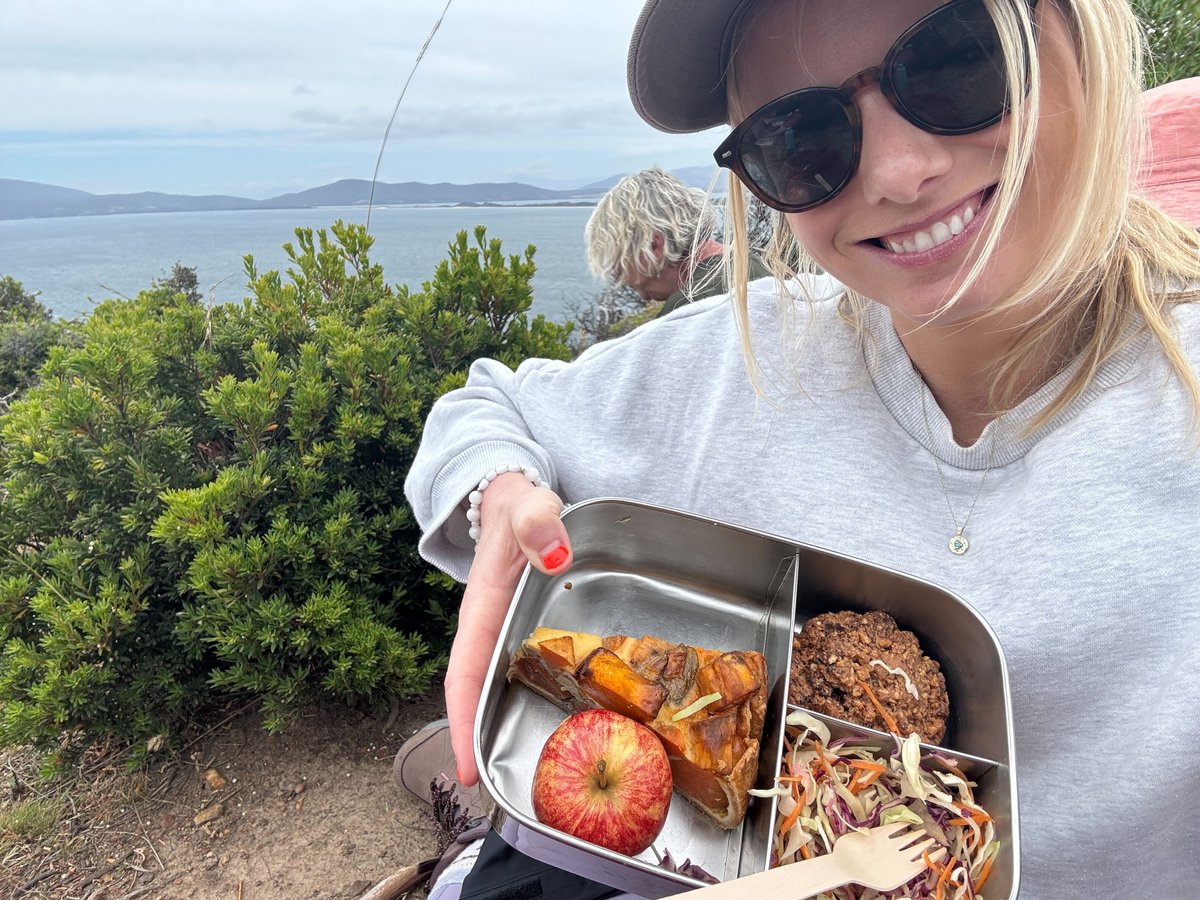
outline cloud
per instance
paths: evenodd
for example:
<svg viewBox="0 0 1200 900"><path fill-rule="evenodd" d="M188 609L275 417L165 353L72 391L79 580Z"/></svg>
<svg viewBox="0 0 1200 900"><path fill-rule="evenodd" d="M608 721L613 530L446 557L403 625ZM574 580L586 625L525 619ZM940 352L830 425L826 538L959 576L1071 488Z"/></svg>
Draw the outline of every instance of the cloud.
<svg viewBox="0 0 1200 900"><path fill-rule="evenodd" d="M291 161L309 153L309 168L328 165L331 148L339 147L356 158L373 159L406 78L445 0L364 0L323 8L274 0L210 0L203 4L164 4L156 0L122 0L119 9L85 0L56 0L52 7L29 0L6 0L0 7L0 33L6 37L0 60L0 142L8 145L1 158L12 173L41 171L48 165L19 155L58 142L53 158L71 156L71 147L135 145L148 154L153 146L285 148ZM393 125L388 151L404 146L405 176L428 181L446 177L448 165L468 166L461 180L504 180L538 158L550 177L602 177L629 160L632 148L675 147L679 165L695 165L720 138L664 138L637 119L625 93L626 42L642 0L608 0L600 5L554 0L454 0L417 70Z"/></svg>

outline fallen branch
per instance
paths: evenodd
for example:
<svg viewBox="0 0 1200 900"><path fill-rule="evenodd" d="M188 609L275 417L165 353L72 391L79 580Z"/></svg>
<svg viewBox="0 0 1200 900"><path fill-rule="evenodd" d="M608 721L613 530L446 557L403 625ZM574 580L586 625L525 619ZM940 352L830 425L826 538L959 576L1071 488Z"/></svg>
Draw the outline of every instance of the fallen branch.
<svg viewBox="0 0 1200 900"><path fill-rule="evenodd" d="M432 858L404 868L380 882L360 896L359 900L395 900L404 892L416 886L429 877L438 862L438 858Z"/></svg>

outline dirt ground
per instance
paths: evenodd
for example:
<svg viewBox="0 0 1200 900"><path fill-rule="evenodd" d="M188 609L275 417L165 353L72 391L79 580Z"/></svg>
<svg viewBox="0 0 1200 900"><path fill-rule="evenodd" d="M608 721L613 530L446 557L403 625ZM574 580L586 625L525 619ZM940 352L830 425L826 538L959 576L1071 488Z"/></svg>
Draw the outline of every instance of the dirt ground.
<svg viewBox="0 0 1200 900"><path fill-rule="evenodd" d="M0 898L70 900L182 900L187 897L221 900L352 900L402 868L436 854L439 833L429 808L399 790L392 781L391 764L398 746L420 726L444 714L439 697L402 706L395 714L378 718L332 704L304 711L287 733L269 736L254 709L235 709L179 754L131 775L120 758L96 752L77 769L78 779L69 791L52 792L34 777L32 756L15 752L0 755L0 814L33 797L59 803L57 820L36 834L0 834ZM407 896L424 897L423 888Z"/></svg>

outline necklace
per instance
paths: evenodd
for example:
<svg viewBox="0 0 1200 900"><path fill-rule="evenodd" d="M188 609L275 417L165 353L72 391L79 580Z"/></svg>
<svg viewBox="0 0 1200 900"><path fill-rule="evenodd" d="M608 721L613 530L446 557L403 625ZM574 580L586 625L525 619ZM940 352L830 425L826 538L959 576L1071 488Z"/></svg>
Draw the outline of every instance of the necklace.
<svg viewBox="0 0 1200 900"><path fill-rule="evenodd" d="M936 453L931 452L938 475L940 485L955 531L947 543L948 549L956 555L963 555L969 550L970 544L966 536L965 531L988 476L993 467L996 448L996 430L993 429L988 461L965 517L960 525L952 503L940 461ZM930 445L934 443L932 428L929 421L925 396L928 390L922 387L921 396L921 410Z"/></svg>

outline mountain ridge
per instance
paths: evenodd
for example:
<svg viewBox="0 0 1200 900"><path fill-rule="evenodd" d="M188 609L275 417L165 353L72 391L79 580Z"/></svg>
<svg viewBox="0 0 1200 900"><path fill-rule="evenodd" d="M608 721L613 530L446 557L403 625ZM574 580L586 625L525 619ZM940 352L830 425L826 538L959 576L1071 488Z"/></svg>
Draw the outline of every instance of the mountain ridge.
<svg viewBox="0 0 1200 900"><path fill-rule="evenodd" d="M0 178L0 220L165 212L271 209L306 209L336 206L366 206L369 200L375 206L400 205L583 204L597 201L623 175L616 175L572 189L548 189L520 182L430 183L412 181L395 183L377 182L372 193L370 180L345 179L260 200L220 194L204 195L172 194L148 191L131 193L97 194L57 185ZM689 186L707 188L713 176L711 167L687 167L672 171Z"/></svg>

